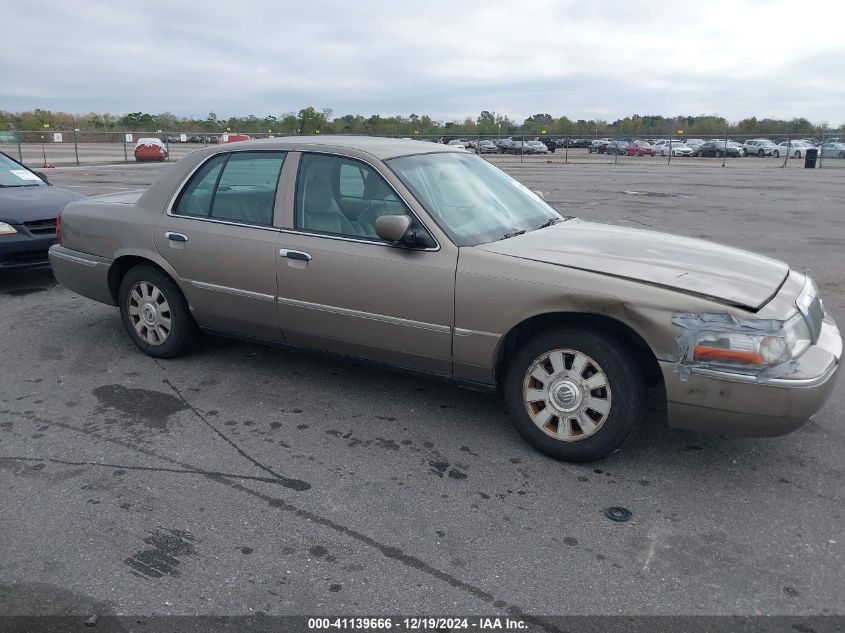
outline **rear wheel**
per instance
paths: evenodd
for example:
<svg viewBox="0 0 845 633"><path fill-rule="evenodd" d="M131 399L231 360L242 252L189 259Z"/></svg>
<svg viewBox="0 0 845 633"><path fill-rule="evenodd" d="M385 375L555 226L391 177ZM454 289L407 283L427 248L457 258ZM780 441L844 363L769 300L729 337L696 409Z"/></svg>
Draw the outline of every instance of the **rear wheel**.
<svg viewBox="0 0 845 633"><path fill-rule="evenodd" d="M774 150L773 152L773 156L776 158L779 158L779 150Z"/></svg>
<svg viewBox="0 0 845 633"><path fill-rule="evenodd" d="M526 441L539 451L564 461L585 462L600 459L619 449L639 428L645 411L645 387L641 370L625 344L616 338L584 329L555 329L539 334L523 345L510 362L504 385L505 405L513 424Z"/></svg>
<svg viewBox="0 0 845 633"><path fill-rule="evenodd" d="M180 290L174 281L159 269L148 265L139 265L129 270L121 282L119 292L119 305L123 324L130 338L141 351L153 357L168 358L177 356L184 352L193 339L197 331L196 323L191 315L186 301Z"/></svg>
<svg viewBox="0 0 845 633"><path fill-rule="evenodd" d="M801 157L801 153L800 151L796 151L795 153L795 157L796 159L800 159Z"/></svg>
<svg viewBox="0 0 845 633"><path fill-rule="evenodd" d="M839 158L841 159L845 158L845 151L840 151L838 155Z"/></svg>

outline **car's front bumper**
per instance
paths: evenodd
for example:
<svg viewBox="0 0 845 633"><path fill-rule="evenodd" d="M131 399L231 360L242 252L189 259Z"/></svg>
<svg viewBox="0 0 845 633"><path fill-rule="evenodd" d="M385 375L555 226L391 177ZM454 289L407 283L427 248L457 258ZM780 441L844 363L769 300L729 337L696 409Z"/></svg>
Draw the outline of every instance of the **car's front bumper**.
<svg viewBox="0 0 845 633"><path fill-rule="evenodd" d="M48 250L55 241L55 234L43 235L33 235L22 225L13 225L18 232L11 235L0 235L0 269L17 268L44 265L48 263Z"/></svg>
<svg viewBox="0 0 845 633"><path fill-rule="evenodd" d="M669 426L697 432L750 436L775 436L791 432L805 423L823 407L834 387L842 356L842 340L835 322L829 317L825 317L818 342L800 356L795 371L782 377L762 379L752 376L694 369L687 380L681 380L673 362L660 362L666 388Z"/></svg>

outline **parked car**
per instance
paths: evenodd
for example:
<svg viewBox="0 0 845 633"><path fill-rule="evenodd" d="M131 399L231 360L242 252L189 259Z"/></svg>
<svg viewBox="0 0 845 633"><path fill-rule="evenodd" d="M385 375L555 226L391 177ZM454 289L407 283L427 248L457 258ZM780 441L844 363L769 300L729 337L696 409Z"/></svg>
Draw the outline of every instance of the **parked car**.
<svg viewBox="0 0 845 633"><path fill-rule="evenodd" d="M216 144L223 144L251 140L251 136L244 134L224 134L216 140Z"/></svg>
<svg viewBox="0 0 845 633"><path fill-rule="evenodd" d="M627 156L655 156L656 152L654 147L646 141L638 140L630 144L625 148Z"/></svg>
<svg viewBox="0 0 845 633"><path fill-rule="evenodd" d="M166 146L159 138L140 138L137 142L134 149L134 157L137 162L143 162L156 161L161 162L167 159L169 154Z"/></svg>
<svg viewBox="0 0 845 633"><path fill-rule="evenodd" d="M478 142L478 153L484 154L489 153L497 153L498 149L491 140L483 139Z"/></svg>
<svg viewBox="0 0 845 633"><path fill-rule="evenodd" d="M57 212L68 203L83 198L78 194L49 184L45 175L31 170L7 154L0 152L0 270L48 264L48 249L55 241Z"/></svg>
<svg viewBox="0 0 845 633"><path fill-rule="evenodd" d="M702 157L714 157L721 158L725 156L732 157L741 157L741 150L735 145L728 143L716 141L707 141L698 146L695 152L695 156Z"/></svg>
<svg viewBox="0 0 845 633"><path fill-rule="evenodd" d="M693 150L682 142L672 139L670 140L662 140L655 144L655 151L664 157L668 155L675 156L693 156Z"/></svg>
<svg viewBox="0 0 845 633"><path fill-rule="evenodd" d="M801 158L806 155L806 150L815 148L811 145L801 140L792 140L779 143L777 147L773 152L774 157L787 156L790 158Z"/></svg>
<svg viewBox="0 0 845 633"><path fill-rule="evenodd" d="M602 154L605 153L609 144L613 142L613 139L601 139L593 140L588 147L588 153L598 153Z"/></svg>
<svg viewBox="0 0 845 633"><path fill-rule="evenodd" d="M845 143L833 142L822 144L821 149L821 156L824 158L845 158Z"/></svg>
<svg viewBox="0 0 845 633"><path fill-rule="evenodd" d="M774 156L777 147L771 140L765 139L747 139L743 145L743 154L746 156L751 155L760 157L769 156Z"/></svg>
<svg viewBox="0 0 845 633"><path fill-rule="evenodd" d="M602 458L625 444L646 417L646 387L651 384L664 400L669 425L683 429L742 435L777 435L796 429L821 408L833 389L843 345L834 320L826 314L814 282L802 272L767 257L701 240L565 218L526 187L478 156L454 149L392 138L294 137L211 147L186 155L145 192L113 194L69 203L61 214L60 242L49 250L57 282L82 295L117 307L127 334L137 348L152 357L169 358L186 352L197 329L337 354L439 376L479 389L500 390L515 428L537 449L562 460L584 461ZM83 314L68 310L60 316L83 328Z"/></svg>
<svg viewBox="0 0 845 633"><path fill-rule="evenodd" d="M620 140L609 143L605 149L605 153L607 154L626 155L629 144L627 141Z"/></svg>
<svg viewBox="0 0 845 633"><path fill-rule="evenodd" d="M449 141L448 141L447 145L451 147L455 147L463 149L467 149L467 144L465 141L458 139L453 139Z"/></svg>
<svg viewBox="0 0 845 633"><path fill-rule="evenodd" d="M694 153L701 144L705 143L705 139L694 138L689 139L683 139L683 143L692 149Z"/></svg>
<svg viewBox="0 0 845 633"><path fill-rule="evenodd" d="M523 152L529 154L546 154L550 153L550 151L546 144L539 140L528 140L524 141Z"/></svg>
<svg viewBox="0 0 845 633"><path fill-rule="evenodd" d="M500 139L497 139L494 143L500 153L511 153L513 149L514 141L510 138L504 138Z"/></svg>
<svg viewBox="0 0 845 633"><path fill-rule="evenodd" d="M556 141L550 137L546 136L543 136L536 139L543 143L547 148L550 153L554 153L556 151L557 145Z"/></svg>

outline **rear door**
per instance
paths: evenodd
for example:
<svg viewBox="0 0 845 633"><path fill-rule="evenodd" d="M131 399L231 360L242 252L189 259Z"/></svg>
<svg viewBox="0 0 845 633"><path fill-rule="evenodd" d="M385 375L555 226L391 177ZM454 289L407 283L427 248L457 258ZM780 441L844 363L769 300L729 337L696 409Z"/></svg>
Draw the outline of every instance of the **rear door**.
<svg viewBox="0 0 845 633"><path fill-rule="evenodd" d="M281 340L276 309L276 258L279 229L274 227L274 218L281 205L281 196L277 196L281 172L287 154L282 151L234 151L214 155L197 169L154 229L155 244L162 255L173 267L183 282L181 286L199 324L204 327L272 340Z"/></svg>

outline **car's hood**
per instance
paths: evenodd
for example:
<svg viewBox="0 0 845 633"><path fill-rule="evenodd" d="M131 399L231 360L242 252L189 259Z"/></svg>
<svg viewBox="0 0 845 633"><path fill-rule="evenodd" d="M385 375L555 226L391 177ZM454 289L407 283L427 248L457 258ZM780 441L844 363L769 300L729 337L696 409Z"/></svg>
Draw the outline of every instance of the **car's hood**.
<svg viewBox="0 0 845 633"><path fill-rule="evenodd" d="M477 247L491 252L599 273L669 288L757 311L777 292L790 270L784 263L746 251L701 240L639 229L588 222L575 219L508 239L493 242Z"/></svg>
<svg viewBox="0 0 845 633"><path fill-rule="evenodd" d="M59 211L68 203L83 197L79 194L52 186L30 186L26 187L8 187L0 188L0 220L15 224L51 218L55 218Z"/></svg>

